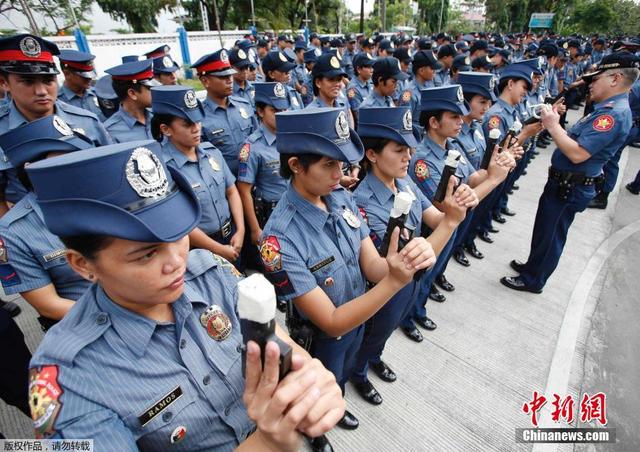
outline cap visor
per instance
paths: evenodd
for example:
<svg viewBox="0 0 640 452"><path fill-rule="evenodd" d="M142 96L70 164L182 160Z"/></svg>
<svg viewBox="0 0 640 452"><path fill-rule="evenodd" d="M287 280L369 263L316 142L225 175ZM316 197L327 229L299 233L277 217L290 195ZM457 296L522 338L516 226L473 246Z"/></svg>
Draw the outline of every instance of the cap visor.
<svg viewBox="0 0 640 452"><path fill-rule="evenodd" d="M350 141L342 145L338 145L345 158L345 161L352 162L360 162L364 155L364 151L362 142L360 138L356 132L352 129L350 129Z"/></svg>
<svg viewBox="0 0 640 452"><path fill-rule="evenodd" d="M399 72L395 74L392 77L397 80L406 80L410 77L405 73L403 72Z"/></svg>
<svg viewBox="0 0 640 452"><path fill-rule="evenodd" d="M207 72L206 76L207 75L217 76L220 77L232 75L237 73L237 72L234 68L230 67L230 68L224 70Z"/></svg>
<svg viewBox="0 0 640 452"><path fill-rule="evenodd" d="M142 85L150 87L160 86L161 84L157 80L153 79L146 79L144 80L139 80L139 83Z"/></svg>
<svg viewBox="0 0 640 452"><path fill-rule="evenodd" d="M287 110L291 107L290 102L286 99L279 98L275 99L274 98L270 98L270 100L269 104L274 108L277 110Z"/></svg>
<svg viewBox="0 0 640 452"><path fill-rule="evenodd" d="M146 208L134 213L137 218L144 223L151 233L163 242L173 242L185 236L197 226L200 220L201 212L199 202L189 183L178 171L168 166L168 169L179 188L164 199ZM167 221L169 215L171 216L171 220Z"/></svg>
<svg viewBox="0 0 640 452"><path fill-rule="evenodd" d="M276 70L280 72L289 72L295 68L296 67L295 63L291 62L285 62L287 63L283 63L282 65L275 69Z"/></svg>
<svg viewBox="0 0 640 452"><path fill-rule="evenodd" d="M94 71L78 72L76 72L79 76L88 79L95 79L97 76L97 74L94 69Z"/></svg>

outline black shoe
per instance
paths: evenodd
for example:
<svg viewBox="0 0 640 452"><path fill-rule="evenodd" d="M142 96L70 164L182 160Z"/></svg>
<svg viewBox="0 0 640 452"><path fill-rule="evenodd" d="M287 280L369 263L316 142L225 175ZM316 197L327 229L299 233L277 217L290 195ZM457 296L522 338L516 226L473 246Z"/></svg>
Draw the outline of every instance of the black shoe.
<svg viewBox="0 0 640 452"><path fill-rule="evenodd" d="M441 303L445 301L446 301L446 299L445 295L440 292L435 285L436 284L432 284L430 288L430 292L429 293L428 298L434 301Z"/></svg>
<svg viewBox="0 0 640 452"><path fill-rule="evenodd" d="M453 253L453 257L455 261L462 265L466 267L470 267L470 263L462 249L456 249Z"/></svg>
<svg viewBox="0 0 640 452"><path fill-rule="evenodd" d="M358 428L359 422L357 418L352 414L348 411L346 409L343 418L336 424L340 427L347 430L354 430Z"/></svg>
<svg viewBox="0 0 640 452"><path fill-rule="evenodd" d="M636 148L640 148L640 142L632 142L634 143L630 143L629 146Z"/></svg>
<svg viewBox="0 0 640 452"><path fill-rule="evenodd" d="M491 237L488 232L483 232L477 235L483 241L487 243L493 243L494 241Z"/></svg>
<svg viewBox="0 0 640 452"><path fill-rule="evenodd" d="M333 452L334 450L325 434L323 435L315 438L309 438L310 446L313 452Z"/></svg>
<svg viewBox="0 0 640 452"><path fill-rule="evenodd" d="M488 228L488 232L493 233L497 233L500 231L492 225Z"/></svg>
<svg viewBox="0 0 640 452"><path fill-rule="evenodd" d="M437 324L434 321L427 317L423 317L425 318L417 318L416 317L415 322L423 328L429 331L433 331L437 328Z"/></svg>
<svg viewBox="0 0 640 452"><path fill-rule="evenodd" d="M527 264L514 259L509 264L512 269L519 273L522 273L524 270L526 265Z"/></svg>
<svg viewBox="0 0 640 452"><path fill-rule="evenodd" d="M500 209L500 213L504 215L511 216L515 216L516 214L517 213L511 210L507 207L505 207Z"/></svg>
<svg viewBox="0 0 640 452"><path fill-rule="evenodd" d="M501 224L502 224L506 223L506 219L499 213L494 213L492 216L493 221L495 221Z"/></svg>
<svg viewBox="0 0 640 452"><path fill-rule="evenodd" d="M540 152L538 151L534 151L536 150L532 151L532 155L535 156L540 155Z"/></svg>
<svg viewBox="0 0 640 452"><path fill-rule="evenodd" d="M407 337L415 342L419 342L418 343L423 341L423 337L420 331L414 326L413 328L401 328L404 333Z"/></svg>
<svg viewBox="0 0 640 452"><path fill-rule="evenodd" d="M520 187L516 184L513 184L512 189L515 190L519 190Z"/></svg>
<svg viewBox="0 0 640 452"><path fill-rule="evenodd" d="M369 368L372 369L377 376L384 381L389 382L394 382L397 378L395 372L387 365L382 361L375 363L369 363Z"/></svg>
<svg viewBox="0 0 640 452"><path fill-rule="evenodd" d="M435 279L435 283L441 288L446 291L451 292L455 290L455 286L449 282L444 274L439 274Z"/></svg>
<svg viewBox="0 0 640 452"><path fill-rule="evenodd" d="M465 251L471 255L473 257L477 259L483 259L484 257L483 253L481 253L477 248L474 242L470 243L472 244L465 245Z"/></svg>
<svg viewBox="0 0 640 452"><path fill-rule="evenodd" d="M602 209L606 209L608 204L608 193L602 192L600 192L590 201L587 207L591 208Z"/></svg>
<svg viewBox="0 0 640 452"><path fill-rule="evenodd" d="M287 302L282 300L277 300L277 308L280 312L285 313L286 313L287 309Z"/></svg>
<svg viewBox="0 0 640 452"><path fill-rule="evenodd" d="M513 189L509 189L508 191L507 189L507 194L509 195L513 195L514 193Z"/></svg>
<svg viewBox="0 0 640 452"><path fill-rule="evenodd" d="M15 317L19 315L21 313L21 309L16 303L4 301L5 300L0 300L0 309L2 309L9 313L10 317Z"/></svg>
<svg viewBox="0 0 640 452"><path fill-rule="evenodd" d="M579 107L576 105L570 105L568 108L568 109L573 110L579 110Z"/></svg>
<svg viewBox="0 0 640 452"><path fill-rule="evenodd" d="M378 405L382 403L382 398L379 392L374 387L371 382L367 381L362 383L353 383L359 395L368 402L373 405Z"/></svg>
<svg viewBox="0 0 640 452"><path fill-rule="evenodd" d="M634 187L635 186L631 183L625 185L626 189L631 193L635 195L636 195L640 194L640 190Z"/></svg>
<svg viewBox="0 0 640 452"><path fill-rule="evenodd" d="M527 175L528 174L526 170L523 170L521 174L523 175Z"/></svg>
<svg viewBox="0 0 640 452"><path fill-rule="evenodd" d="M542 289L536 289L526 286L524 282L523 282L518 275L517 277L504 277L499 280L505 286L509 288L514 290L528 292L538 294L542 293Z"/></svg>
<svg viewBox="0 0 640 452"><path fill-rule="evenodd" d="M547 148L549 144L542 141L538 141L536 145L539 148Z"/></svg>

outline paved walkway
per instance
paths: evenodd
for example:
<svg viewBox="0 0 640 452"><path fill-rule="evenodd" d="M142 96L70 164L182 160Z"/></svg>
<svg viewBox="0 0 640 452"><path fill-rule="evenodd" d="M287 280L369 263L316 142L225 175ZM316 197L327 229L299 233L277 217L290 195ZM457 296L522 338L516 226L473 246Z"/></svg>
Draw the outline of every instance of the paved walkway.
<svg viewBox="0 0 640 452"><path fill-rule="evenodd" d="M329 434L335 449L341 451L397 450L402 451L499 451L532 450L531 445L515 443L515 427L530 427L529 418L521 410L522 404L529 401L534 390L544 394L548 387L567 387L562 395L604 391L608 394L609 426L618 428L619 445L614 450L639 450L640 434L637 430L639 369L634 352L639 338L637 295L640 291L638 271L640 260L640 235L634 234L617 249L606 250L603 271L583 276L595 251L611 234L640 219L640 200L623 189L606 211L588 211L578 216L570 232L568 242L559 266L541 295L519 293L504 288L498 281L501 276L513 274L507 263L513 258L526 259L538 200L544 184L552 148L547 148L533 161L509 205L518 214L500 226L492 246L478 240L478 248L487 255L481 262L470 258L472 267L464 268L452 261L446 275L457 287L444 304L429 302L430 315L439 325L435 332L424 332L425 342L414 344L400 332L393 333L383 358L398 374L398 381L390 384L370 376L384 399L383 405L374 407L361 400L352 387L347 387L348 408L360 419L361 427L352 433L337 429ZM30 437L30 420L0 402L0 430L8 437ZM32 311L21 301L24 311L17 321L26 333L29 346L34 348L41 337ZM640 166L640 153L632 148L622 163L629 162L623 181L628 181ZM583 301L572 295L579 279L594 282ZM580 450L612 450L612 445L597 448L575 447ZM575 319L566 318L577 307L581 309ZM568 362L566 377L558 363ZM553 450L575 450L571 444ZM566 347L567 337L575 339ZM549 383L550 370L555 379ZM609 261L609 251L615 254Z"/></svg>

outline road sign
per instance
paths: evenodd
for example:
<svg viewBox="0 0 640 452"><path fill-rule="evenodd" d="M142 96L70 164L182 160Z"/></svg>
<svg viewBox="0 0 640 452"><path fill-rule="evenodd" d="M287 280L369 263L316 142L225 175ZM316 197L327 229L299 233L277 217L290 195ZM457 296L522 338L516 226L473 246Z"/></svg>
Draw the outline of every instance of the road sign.
<svg viewBox="0 0 640 452"><path fill-rule="evenodd" d="M529 28L552 28L553 25L554 13L532 13L529 24Z"/></svg>

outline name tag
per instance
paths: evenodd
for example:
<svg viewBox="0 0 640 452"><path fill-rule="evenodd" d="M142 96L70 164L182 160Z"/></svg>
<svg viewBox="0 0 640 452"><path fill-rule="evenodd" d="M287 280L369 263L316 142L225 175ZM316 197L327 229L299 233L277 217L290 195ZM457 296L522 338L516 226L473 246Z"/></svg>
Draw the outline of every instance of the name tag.
<svg viewBox="0 0 640 452"><path fill-rule="evenodd" d="M138 416L138 419L143 427L147 424L154 418L163 411L180 397L181 397L183 393L181 388L182 387L178 386L167 394L160 400L158 401L152 406L145 411L145 412Z"/></svg>
<svg viewBox="0 0 640 452"><path fill-rule="evenodd" d="M195 183L191 185L192 190L193 189L196 189L201 187L201 184L199 183Z"/></svg>
<svg viewBox="0 0 640 452"><path fill-rule="evenodd" d="M50 262L65 255L66 249L60 249L49 253L42 256L45 261L46 262Z"/></svg>
<svg viewBox="0 0 640 452"><path fill-rule="evenodd" d="M215 135L220 134L224 132L224 129L215 129L215 130L210 131L211 135Z"/></svg>
<svg viewBox="0 0 640 452"><path fill-rule="evenodd" d="M331 256L314 265L310 268L310 272L314 273L324 267L335 261L335 256Z"/></svg>

